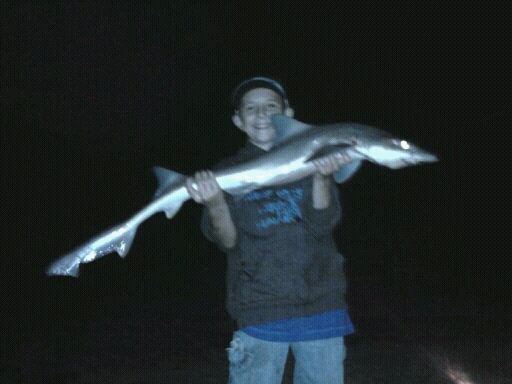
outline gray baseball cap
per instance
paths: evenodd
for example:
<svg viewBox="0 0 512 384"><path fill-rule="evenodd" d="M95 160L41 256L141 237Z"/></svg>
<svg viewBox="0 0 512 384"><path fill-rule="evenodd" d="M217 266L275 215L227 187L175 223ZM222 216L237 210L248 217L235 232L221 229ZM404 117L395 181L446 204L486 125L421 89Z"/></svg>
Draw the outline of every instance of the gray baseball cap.
<svg viewBox="0 0 512 384"><path fill-rule="evenodd" d="M283 100L285 107L288 107L288 98L285 90L283 86L276 80L266 77L260 76L249 78L240 83L234 90L232 94L232 104L235 109L238 109L241 100L244 94L253 89L258 88L265 88L273 90L281 96Z"/></svg>

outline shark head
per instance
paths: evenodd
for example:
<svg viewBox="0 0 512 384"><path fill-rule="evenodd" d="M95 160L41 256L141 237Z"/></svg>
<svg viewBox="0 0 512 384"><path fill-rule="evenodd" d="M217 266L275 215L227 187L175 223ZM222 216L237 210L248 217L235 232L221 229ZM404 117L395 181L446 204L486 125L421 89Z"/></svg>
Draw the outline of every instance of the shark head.
<svg viewBox="0 0 512 384"><path fill-rule="evenodd" d="M352 148L354 152L358 153L371 162L393 169L397 169L417 164L434 162L438 161L438 157L430 153L405 140L392 137L383 137L378 140L364 141Z"/></svg>
<svg viewBox="0 0 512 384"><path fill-rule="evenodd" d="M394 169L425 163L436 162L438 157L403 139L398 138L385 131L367 125L356 123L342 123L316 126L298 121L283 115L273 115L272 119L276 132L276 145L284 144L298 137L306 137L311 144L312 154L309 160L336 152L345 151L353 156L353 160L365 160Z"/></svg>

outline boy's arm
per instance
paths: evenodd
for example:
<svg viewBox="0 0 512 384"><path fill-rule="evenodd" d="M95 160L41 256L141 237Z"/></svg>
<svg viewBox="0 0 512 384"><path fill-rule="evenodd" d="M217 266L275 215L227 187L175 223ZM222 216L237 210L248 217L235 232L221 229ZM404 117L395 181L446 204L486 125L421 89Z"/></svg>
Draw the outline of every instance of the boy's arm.
<svg viewBox="0 0 512 384"><path fill-rule="evenodd" d="M330 190L331 186L331 178L318 173L313 176L312 202L313 208L319 210L325 209L329 207L331 202L331 194Z"/></svg>
<svg viewBox="0 0 512 384"><path fill-rule="evenodd" d="M220 188L215 178L214 174L210 171L202 171L197 173L192 177L187 179L186 188L193 200L206 206L209 218L210 225L209 232L215 241L224 248L228 249L234 247L236 243L237 232L235 227L223 192Z"/></svg>
<svg viewBox="0 0 512 384"><path fill-rule="evenodd" d="M335 172L345 165L353 161L349 155L336 153L336 154L317 159L313 162L318 172L313 177L312 202L313 208L320 210L329 207L331 203L331 174Z"/></svg>

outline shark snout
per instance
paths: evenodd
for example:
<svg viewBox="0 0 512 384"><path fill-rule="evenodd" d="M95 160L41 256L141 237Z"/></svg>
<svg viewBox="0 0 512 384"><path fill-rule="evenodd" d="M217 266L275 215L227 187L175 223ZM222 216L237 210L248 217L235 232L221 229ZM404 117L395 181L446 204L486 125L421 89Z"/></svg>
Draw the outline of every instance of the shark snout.
<svg viewBox="0 0 512 384"><path fill-rule="evenodd" d="M426 163L437 162L438 160L437 156L434 155L427 152L422 152L424 153L413 153L412 156L406 157L401 159L402 165L397 165L396 168L399 168L413 165L417 165L422 163Z"/></svg>
<svg viewBox="0 0 512 384"><path fill-rule="evenodd" d="M437 156L428 152L421 150L414 150L409 152L406 156L400 156L393 160L380 163L394 169L399 169L405 167L426 163L436 162L439 160Z"/></svg>
<svg viewBox="0 0 512 384"><path fill-rule="evenodd" d="M439 161L439 160L437 156L431 153L424 151L422 151L418 153L414 153L412 157L413 159L416 163L425 162L435 162Z"/></svg>

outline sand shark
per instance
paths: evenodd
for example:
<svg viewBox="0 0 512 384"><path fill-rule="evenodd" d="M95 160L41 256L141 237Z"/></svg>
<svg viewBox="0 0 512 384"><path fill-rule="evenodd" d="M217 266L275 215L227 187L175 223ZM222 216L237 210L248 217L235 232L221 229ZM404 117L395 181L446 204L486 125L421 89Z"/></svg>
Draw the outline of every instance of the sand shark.
<svg viewBox="0 0 512 384"><path fill-rule="evenodd" d="M340 184L351 177L365 160L388 168L397 169L413 165L438 161L436 156L412 144L385 131L366 125L355 123L341 123L318 126L304 123L282 115L275 115L271 118L276 133L274 146L265 154L254 159L237 165L215 171L215 177L222 190L233 196L241 196L259 188L289 183L309 176L317 172L312 160L323 156L349 154L353 160L334 174L335 181ZM152 201L124 222L103 232L54 262L47 269L47 275L61 275L78 277L80 264L91 262L110 253L117 252L121 257L125 257L129 250L139 225L153 215L162 211L170 220L190 197L185 186L187 176L161 167L155 167L154 171L159 182L159 186Z"/></svg>

